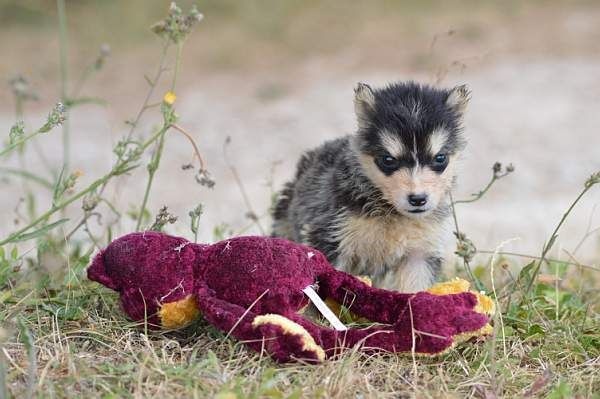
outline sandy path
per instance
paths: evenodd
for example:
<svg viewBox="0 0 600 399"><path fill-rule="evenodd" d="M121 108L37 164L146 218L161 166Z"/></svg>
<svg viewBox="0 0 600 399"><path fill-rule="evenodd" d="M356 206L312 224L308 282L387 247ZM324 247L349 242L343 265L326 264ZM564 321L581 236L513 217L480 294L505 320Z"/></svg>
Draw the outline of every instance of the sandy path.
<svg viewBox="0 0 600 399"><path fill-rule="evenodd" d="M588 176L600 167L600 60L586 59L563 61L550 59L539 61L506 61L491 67L467 70L456 82L468 82L474 94L465 124L469 144L460 178L459 197L465 197L486 184L493 161L514 162L518 171L501 182L479 203L461 206L459 216L462 227L481 249L492 249L505 240L519 237L504 248L518 252L538 253L544 241ZM184 138L173 135L168 142L165 155L150 202L152 212L164 203L182 219L171 231L188 235L187 212L199 201L205 205L201 238L210 241L213 225L226 222L236 231L248 224L242 199L222 156L222 145L227 135L233 139L228 154L242 177L250 199L257 213L264 214L268 208L270 194L267 185L273 161L280 161L273 176L276 188L292 175L295 162L301 152L326 140L353 131L352 89L356 81L364 80L376 85L392 80L409 78L392 71L355 71L351 73L322 72L318 64L308 64L294 80L294 85L272 86L281 83L282 79L262 78L247 79L242 76L208 76L198 88L191 87L181 91L177 106L182 122L196 137L217 182L213 191L195 184L191 173L180 170L180 166L191 159L191 151ZM112 145L123 132L120 121L116 121L110 109L87 107L79 110L73 117L74 145L77 150L72 164L85 172L84 181L88 181L110 167ZM578 208L565 227L558 241L557 249L572 249L584 234L594 204L600 203L600 189L595 189ZM146 172L142 169L119 185L118 201L126 208L141 201ZM1 233L10 231L17 196L14 185L5 185L7 190L0 200ZM595 235L581 248L581 258L589 262L599 260L600 240ZM60 156L59 132L39 140L54 160ZM0 124L6 132L12 118L9 114L0 114ZM36 169L43 168L35 155L30 155L27 163ZM592 226L600 226L600 209L595 215ZM270 91L275 98L267 100L260 94ZM268 229L268 218L260 222ZM123 232L132 226L125 222Z"/></svg>

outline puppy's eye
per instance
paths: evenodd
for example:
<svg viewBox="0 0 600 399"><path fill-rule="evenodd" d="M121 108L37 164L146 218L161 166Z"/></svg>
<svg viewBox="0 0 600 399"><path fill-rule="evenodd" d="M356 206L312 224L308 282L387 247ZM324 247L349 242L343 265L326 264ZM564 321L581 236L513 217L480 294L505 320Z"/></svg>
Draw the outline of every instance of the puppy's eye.
<svg viewBox="0 0 600 399"><path fill-rule="evenodd" d="M444 171L448 163L448 158L446 154L440 153L435 156L432 163L432 169L437 172L440 172Z"/></svg>
<svg viewBox="0 0 600 399"><path fill-rule="evenodd" d="M378 167L385 173L390 173L398 169L399 167L399 160L389 155L385 155L379 157L375 160Z"/></svg>
<svg viewBox="0 0 600 399"><path fill-rule="evenodd" d="M388 156L383 156L382 159L382 165L388 167L393 167L397 165L397 161L394 157Z"/></svg>
<svg viewBox="0 0 600 399"><path fill-rule="evenodd" d="M447 158L446 154L437 154L434 159L434 163L438 164L442 164L446 163L447 159Z"/></svg>

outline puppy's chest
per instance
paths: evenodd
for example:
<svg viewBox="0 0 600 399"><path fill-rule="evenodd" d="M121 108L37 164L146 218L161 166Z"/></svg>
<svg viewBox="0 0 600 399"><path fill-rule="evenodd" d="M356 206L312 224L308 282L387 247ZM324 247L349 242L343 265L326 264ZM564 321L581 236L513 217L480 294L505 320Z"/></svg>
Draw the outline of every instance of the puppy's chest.
<svg viewBox="0 0 600 399"><path fill-rule="evenodd" d="M339 241L337 265L340 269L356 274L373 274L379 272L379 268L396 268L411 252L430 253L434 254L439 252L442 232L439 224L426 221L392 217L371 217L349 216L338 219L337 224L336 237Z"/></svg>

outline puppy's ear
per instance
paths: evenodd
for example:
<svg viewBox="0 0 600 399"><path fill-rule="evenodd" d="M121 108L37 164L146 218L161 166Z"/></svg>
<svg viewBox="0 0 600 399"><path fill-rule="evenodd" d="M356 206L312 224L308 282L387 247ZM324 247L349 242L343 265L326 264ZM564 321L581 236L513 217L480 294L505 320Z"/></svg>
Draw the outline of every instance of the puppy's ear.
<svg viewBox="0 0 600 399"><path fill-rule="evenodd" d="M457 86L450 90L446 101L446 105L460 114L463 114L465 110L470 99L470 95L471 93L467 85L461 85Z"/></svg>
<svg viewBox="0 0 600 399"><path fill-rule="evenodd" d="M370 120L375 108L375 97L372 90L370 86L364 83L358 83L354 90L355 94L354 101L355 113L357 118L359 129L367 127L370 122Z"/></svg>

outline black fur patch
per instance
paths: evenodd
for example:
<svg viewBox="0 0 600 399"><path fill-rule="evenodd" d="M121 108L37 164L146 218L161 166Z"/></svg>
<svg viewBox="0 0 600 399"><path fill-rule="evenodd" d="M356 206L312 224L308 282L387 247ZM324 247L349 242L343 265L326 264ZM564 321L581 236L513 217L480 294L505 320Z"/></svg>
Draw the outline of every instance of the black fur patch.
<svg viewBox="0 0 600 399"><path fill-rule="evenodd" d="M381 141L381 131L397 136L404 146L411 151L416 150L419 163L423 165L432 163L433 159L427 150L430 134L437 129L444 129L449 135L446 145L443 149L445 153L452 154L463 149L465 144L461 134L461 114L457 109L447 105L447 101L451 91L418 84L413 82L391 84L384 88L373 91L375 99L374 108L366 111L364 127L358 133L360 149L365 153L374 156L381 156L386 154L386 150ZM405 166L411 167L415 162L411 154L407 154L401 161Z"/></svg>

